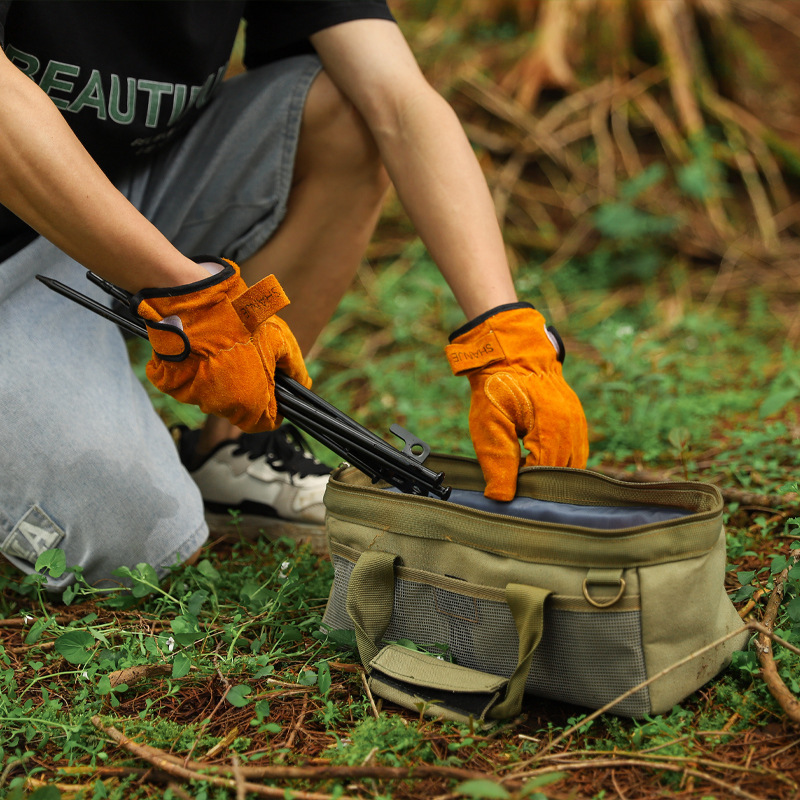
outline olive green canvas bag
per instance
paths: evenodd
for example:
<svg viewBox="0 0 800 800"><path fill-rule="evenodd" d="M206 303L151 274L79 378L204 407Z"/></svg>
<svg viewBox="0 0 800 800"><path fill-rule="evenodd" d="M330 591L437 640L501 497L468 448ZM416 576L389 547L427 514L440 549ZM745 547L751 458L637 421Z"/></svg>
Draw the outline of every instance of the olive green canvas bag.
<svg viewBox="0 0 800 800"><path fill-rule="evenodd" d="M476 460L430 455L425 466L443 471L454 491L448 501L398 492L345 464L333 473L326 492L327 532L335 576L322 624L326 630L354 630L360 659L368 673L371 692L406 707L449 719L500 719L518 714L526 693L597 710L700 649L741 627L741 620L724 590L725 548L721 495L715 486L697 483L627 483L584 470L536 467L520 470L517 499L506 505L482 498L484 483ZM746 642L744 633L726 641L618 701L611 712L632 717L666 712L717 674Z"/></svg>

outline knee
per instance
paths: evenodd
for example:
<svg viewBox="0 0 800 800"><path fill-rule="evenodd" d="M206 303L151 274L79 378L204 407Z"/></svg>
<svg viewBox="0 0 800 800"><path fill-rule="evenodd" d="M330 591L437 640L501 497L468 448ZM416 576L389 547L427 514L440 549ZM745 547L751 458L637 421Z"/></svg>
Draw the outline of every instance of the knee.
<svg viewBox="0 0 800 800"><path fill-rule="evenodd" d="M377 200L381 200L390 182L374 139L362 116L323 70L317 77L311 87L305 107L295 168L295 178L300 181L310 176L322 174L333 175L369 191Z"/></svg>

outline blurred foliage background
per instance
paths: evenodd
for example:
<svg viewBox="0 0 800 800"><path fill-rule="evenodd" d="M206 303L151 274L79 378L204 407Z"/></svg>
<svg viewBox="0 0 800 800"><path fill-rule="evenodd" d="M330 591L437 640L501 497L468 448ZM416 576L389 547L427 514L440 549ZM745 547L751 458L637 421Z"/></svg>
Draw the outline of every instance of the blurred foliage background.
<svg viewBox="0 0 800 800"><path fill-rule="evenodd" d="M800 437L800 316L797 312L800 291L800 0L390 0L390 5L428 79L455 107L489 182L520 297L532 301L558 328L569 348L565 374L582 399L590 426L591 466L657 467L664 472L757 488L777 485L791 474ZM467 430L468 382L452 378L442 353L448 334L465 320L395 196L391 194L358 278L308 359L317 392L383 436L395 420L429 442L435 450L473 454ZM197 411L154 396L167 417L200 423Z"/></svg>
<svg viewBox="0 0 800 800"><path fill-rule="evenodd" d="M794 0L396 0L390 4L428 79L456 108L492 190L518 289L556 324L569 346L565 374L585 403L595 465L621 462L665 467L679 473L713 466L732 478L729 461L735 462L736 482L752 484L755 434L770 426L771 459L788 466L800 435L797 407L800 396L800 315L796 312L800 295L800 70L795 63L800 34L800 4ZM317 390L381 434L397 420L439 449L472 454L466 427L468 389L450 376L440 350L463 319L397 200L391 196L359 279L312 355Z"/></svg>
<svg viewBox="0 0 800 800"><path fill-rule="evenodd" d="M667 251L736 271L796 260L798 213L792 191L800 174L800 119L797 115L797 68L792 59L800 29L797 2L717 0L397 0L395 10L428 77L457 108L485 166L516 264L546 254L545 268L597 250L602 238L661 240ZM640 248L623 249L613 271L617 279L653 277L657 263L635 257ZM726 277L726 288L740 281L734 276Z"/></svg>

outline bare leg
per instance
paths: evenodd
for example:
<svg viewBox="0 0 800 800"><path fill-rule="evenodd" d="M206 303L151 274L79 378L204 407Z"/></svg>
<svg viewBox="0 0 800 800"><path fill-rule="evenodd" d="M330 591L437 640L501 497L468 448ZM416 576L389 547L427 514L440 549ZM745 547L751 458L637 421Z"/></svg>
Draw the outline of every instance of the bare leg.
<svg viewBox="0 0 800 800"><path fill-rule="evenodd" d="M290 326L304 353L309 351L350 285L377 223L388 183L375 143L361 117L323 71L312 84L304 112L295 165L294 180L286 215L277 232L261 250L241 265L243 279L251 285L270 273L275 274L292 302L280 315ZM202 453L223 440L237 437L242 432L223 419L208 417L197 449Z"/></svg>

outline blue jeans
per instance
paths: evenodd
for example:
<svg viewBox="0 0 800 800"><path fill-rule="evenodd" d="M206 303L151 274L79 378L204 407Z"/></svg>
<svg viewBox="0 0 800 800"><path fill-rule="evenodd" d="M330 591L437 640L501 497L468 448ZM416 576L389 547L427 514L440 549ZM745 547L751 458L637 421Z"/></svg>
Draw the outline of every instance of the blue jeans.
<svg viewBox="0 0 800 800"><path fill-rule="evenodd" d="M40 272L107 303L109 299L86 280L83 268L41 237L0 264L0 528L0 552L24 572L32 572L38 555L55 546L64 550L68 566L81 566L89 583L108 587L114 568L148 562L163 576L171 564L185 560L203 544L208 534L200 493L180 462L173 441L130 368L125 343L116 326L47 289L33 277ZM183 253L220 255L243 261L260 249L277 228L286 211L305 97L320 67L316 57L302 55L226 81L185 139L117 180L117 186ZM70 572L46 585L50 591L62 591L74 578Z"/></svg>

